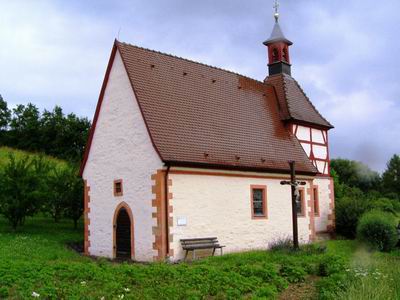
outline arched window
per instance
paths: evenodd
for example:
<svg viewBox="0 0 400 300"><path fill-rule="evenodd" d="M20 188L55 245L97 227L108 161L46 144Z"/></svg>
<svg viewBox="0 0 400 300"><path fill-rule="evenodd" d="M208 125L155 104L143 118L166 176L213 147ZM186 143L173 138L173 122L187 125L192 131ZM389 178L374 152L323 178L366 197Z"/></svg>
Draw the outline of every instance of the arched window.
<svg viewBox="0 0 400 300"><path fill-rule="evenodd" d="M278 51L275 47L272 52L272 62L278 62L279 60L279 56Z"/></svg>
<svg viewBox="0 0 400 300"><path fill-rule="evenodd" d="M283 50L283 56L282 54L283 58L283 61L288 62L288 59L287 50L285 47Z"/></svg>

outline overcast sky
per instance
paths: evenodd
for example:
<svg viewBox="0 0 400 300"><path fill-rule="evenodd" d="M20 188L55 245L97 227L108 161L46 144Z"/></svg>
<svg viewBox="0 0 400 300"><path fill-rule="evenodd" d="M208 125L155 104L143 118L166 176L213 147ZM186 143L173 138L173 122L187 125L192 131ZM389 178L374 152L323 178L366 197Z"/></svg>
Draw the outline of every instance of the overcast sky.
<svg viewBox="0 0 400 300"><path fill-rule="evenodd" d="M21 1L0 0L0 93L10 106L31 102L41 108L52 109L56 104L62 106L65 111L92 118L114 38L137 45L184 57L230 70L261 80L267 75L267 61L266 50L262 43L271 34L273 23L273 0L112 0L80 1L34 0ZM399 82L400 26L400 0L377 1L373 0L281 0L280 22L285 34L294 44L291 48L292 74L319 110L336 127L330 133L331 156L361 160L377 171L382 171L388 159L395 153L400 153L400 86Z"/></svg>

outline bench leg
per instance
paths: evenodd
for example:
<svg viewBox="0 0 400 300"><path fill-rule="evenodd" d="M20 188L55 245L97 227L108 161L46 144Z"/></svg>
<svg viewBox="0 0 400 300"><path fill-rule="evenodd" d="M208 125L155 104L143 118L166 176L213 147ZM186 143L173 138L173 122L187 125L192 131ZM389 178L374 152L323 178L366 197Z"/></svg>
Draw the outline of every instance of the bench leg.
<svg viewBox="0 0 400 300"><path fill-rule="evenodd" d="M188 250L186 250L185 257L184 256L184 261L186 261L188 253Z"/></svg>
<svg viewBox="0 0 400 300"><path fill-rule="evenodd" d="M223 248L221 248L221 257L223 254Z"/></svg>
<svg viewBox="0 0 400 300"><path fill-rule="evenodd" d="M197 250L193 250L193 262L196 258L196 254L195 251Z"/></svg>
<svg viewBox="0 0 400 300"><path fill-rule="evenodd" d="M213 248L212 256L214 256L216 249L217 248Z"/></svg>

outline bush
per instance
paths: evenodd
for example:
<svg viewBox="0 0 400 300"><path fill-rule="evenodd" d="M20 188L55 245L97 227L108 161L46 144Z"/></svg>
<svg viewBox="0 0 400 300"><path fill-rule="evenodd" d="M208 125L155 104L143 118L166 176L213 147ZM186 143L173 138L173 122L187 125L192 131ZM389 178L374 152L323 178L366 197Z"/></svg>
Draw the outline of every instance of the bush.
<svg viewBox="0 0 400 300"><path fill-rule="evenodd" d="M302 266L298 266L291 264L285 264L281 267L280 274L280 275L284 277L288 282L293 283L303 282L304 281L307 274L305 270Z"/></svg>
<svg viewBox="0 0 400 300"><path fill-rule="evenodd" d="M360 198L353 198L345 197L336 201L336 210L335 208L336 216L336 229L337 233L345 237L350 238L355 238L356 236L358 220L364 214L367 209L367 202Z"/></svg>
<svg viewBox="0 0 400 300"><path fill-rule="evenodd" d="M398 206L394 205L399 201L396 200L394 201L390 199L386 198L377 198L379 199L374 199L369 201L368 204L368 208L371 210L380 210L384 212L392 213L392 214L396 215L399 210L398 211Z"/></svg>
<svg viewBox="0 0 400 300"><path fill-rule="evenodd" d="M363 215L359 222L357 229L357 236L360 240L365 242L371 247L378 250L383 251L389 251L394 248L398 241L398 234L396 228L395 220L391 214L386 213L376 210L374 210Z"/></svg>
<svg viewBox="0 0 400 300"><path fill-rule="evenodd" d="M269 249L273 251L280 251L284 250L285 251L289 251L293 250L293 240L289 237L280 237L273 241L269 244Z"/></svg>
<svg viewBox="0 0 400 300"><path fill-rule="evenodd" d="M339 273L345 268L345 259L342 257L338 255L325 255L319 264L318 269L318 275L323 276L329 276L334 274Z"/></svg>
<svg viewBox="0 0 400 300"><path fill-rule="evenodd" d="M301 246L300 249L303 252L310 255L317 254L321 254L326 253L327 247L326 245L322 244L315 244L309 243L311 244L306 244Z"/></svg>

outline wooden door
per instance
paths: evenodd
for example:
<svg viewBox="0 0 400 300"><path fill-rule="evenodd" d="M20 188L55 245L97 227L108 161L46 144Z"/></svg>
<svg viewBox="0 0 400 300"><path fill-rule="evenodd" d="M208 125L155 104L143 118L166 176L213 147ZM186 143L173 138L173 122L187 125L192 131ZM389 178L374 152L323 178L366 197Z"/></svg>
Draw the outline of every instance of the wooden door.
<svg viewBox="0 0 400 300"><path fill-rule="evenodd" d="M116 254L117 258L131 258L131 221L128 213L125 208L121 208L118 213L116 225Z"/></svg>

